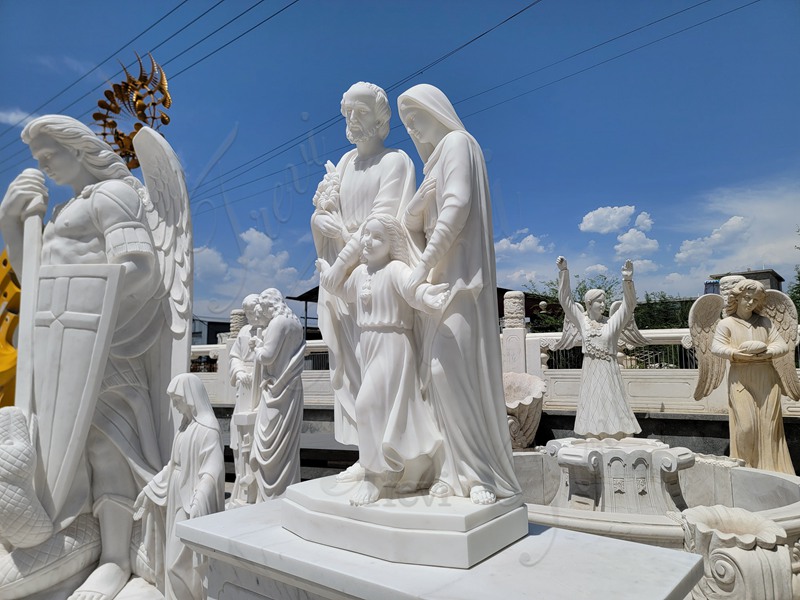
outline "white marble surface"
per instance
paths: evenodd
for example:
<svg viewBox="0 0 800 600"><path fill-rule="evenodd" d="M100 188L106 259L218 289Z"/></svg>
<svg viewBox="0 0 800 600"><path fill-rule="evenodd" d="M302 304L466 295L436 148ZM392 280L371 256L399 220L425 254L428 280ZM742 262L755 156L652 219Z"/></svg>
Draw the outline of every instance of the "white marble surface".
<svg viewBox="0 0 800 600"><path fill-rule="evenodd" d="M191 547L212 557L208 590L221 590L224 586L223 577L238 583L253 582L253 586L236 595L232 591L209 598L296 598L303 597L455 600L480 598L521 598L534 596L553 600L585 598L646 599L683 599L702 574L701 556L558 529L532 526L528 536L469 570L397 564L305 541L280 527L281 503L269 502L197 519L179 525L178 534ZM270 597L258 592L270 588Z"/></svg>
<svg viewBox="0 0 800 600"><path fill-rule="evenodd" d="M307 481L290 487L286 493L281 523L283 527L307 540L395 562L459 568L469 568L523 537L527 531L527 512L520 496L502 500L490 505L477 505L467 498L455 497L436 498L427 494L389 495L368 506L353 506L349 499L360 482L337 483L335 476Z"/></svg>

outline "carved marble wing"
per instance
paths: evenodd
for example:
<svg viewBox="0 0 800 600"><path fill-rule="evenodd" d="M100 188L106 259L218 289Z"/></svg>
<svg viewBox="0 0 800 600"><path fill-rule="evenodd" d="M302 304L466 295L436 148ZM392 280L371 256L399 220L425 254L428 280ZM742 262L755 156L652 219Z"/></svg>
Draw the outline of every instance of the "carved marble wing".
<svg viewBox="0 0 800 600"><path fill-rule="evenodd" d="M777 290L766 290L766 300L760 314L769 318L779 334L790 347L790 352L780 357L773 358L772 362L779 376L784 394L795 400L800 400L800 384L795 367L794 355L798 340L798 317L796 308L789 296Z"/></svg>
<svg viewBox="0 0 800 600"><path fill-rule="evenodd" d="M191 347L192 291L192 231L188 194L181 165L173 149L160 134L144 126L135 136L133 142L148 192L144 202L147 221L152 233L161 275L162 284L156 293L166 325L162 331L160 341L150 353L151 371L151 397L157 422L171 421L169 403L165 398L166 387L173 376L188 371ZM162 454L168 456L173 434L171 426L162 425L159 429L159 440Z"/></svg>
<svg viewBox="0 0 800 600"><path fill-rule="evenodd" d="M618 342L618 346L630 349L650 345L651 342L641 333L635 321L634 313L632 311L626 323L624 323ZM609 312L610 318L619 310L623 302L619 300L612 303Z"/></svg>
<svg viewBox="0 0 800 600"><path fill-rule="evenodd" d="M565 313L562 330L562 334L560 338L552 348L552 350L556 350L569 349L582 343L582 339L579 326ZM580 309L582 313L585 313L585 309L583 305L579 303L574 304Z"/></svg>
<svg viewBox="0 0 800 600"><path fill-rule="evenodd" d="M711 354L710 350L718 321L719 322L724 303L722 296L715 294L706 294L698 298L691 307L689 315L689 322L690 334L698 363L698 380L694 394L695 400L700 400L707 396L718 387L725 375L726 367L726 361L720 357Z"/></svg>

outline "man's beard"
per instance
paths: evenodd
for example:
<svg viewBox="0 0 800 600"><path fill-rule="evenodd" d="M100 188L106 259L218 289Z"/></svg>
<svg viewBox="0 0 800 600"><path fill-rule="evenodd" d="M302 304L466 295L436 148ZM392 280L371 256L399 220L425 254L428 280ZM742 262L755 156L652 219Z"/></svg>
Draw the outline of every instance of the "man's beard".
<svg viewBox="0 0 800 600"><path fill-rule="evenodd" d="M368 141L374 137L377 133L379 126L377 124L370 129L365 131L360 131L356 133L352 131L349 123L346 127L346 136L349 142L356 144L362 142Z"/></svg>

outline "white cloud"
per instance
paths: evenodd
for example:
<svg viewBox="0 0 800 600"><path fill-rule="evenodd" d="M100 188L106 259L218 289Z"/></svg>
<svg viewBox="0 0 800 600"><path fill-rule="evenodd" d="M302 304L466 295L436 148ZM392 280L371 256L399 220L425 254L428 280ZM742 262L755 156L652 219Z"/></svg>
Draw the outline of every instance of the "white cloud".
<svg viewBox="0 0 800 600"><path fill-rule="evenodd" d="M637 274L643 274L657 271L659 267L654 261L647 259L640 260L633 260L634 272Z"/></svg>
<svg viewBox="0 0 800 600"><path fill-rule="evenodd" d="M195 314L208 317L226 319L233 308L238 308L244 296L271 287L277 288L287 295L294 295L317 285L317 276L310 264L306 270L311 275L305 279L297 268L289 264L289 254L285 251L276 251L273 241L263 232L250 228L239 236L243 244L241 253L233 262L214 247L200 247L195 252L195 266L197 281L204 284L195 288Z"/></svg>
<svg viewBox="0 0 800 600"><path fill-rule="evenodd" d="M650 231L653 224L653 220L648 212L640 212L635 221L635 227L642 231Z"/></svg>
<svg viewBox="0 0 800 600"><path fill-rule="evenodd" d="M579 229L584 232L609 233L620 230L628 224L632 215L635 211L635 206L627 205L626 206L610 207L600 207L586 214L579 225Z"/></svg>
<svg viewBox="0 0 800 600"><path fill-rule="evenodd" d="M510 236L501 239L495 242L495 249L496 253L521 253L525 252L544 253L550 250L542 245L540 238L528 233L528 229L521 229ZM549 248L552 249L552 243Z"/></svg>
<svg viewBox="0 0 800 600"><path fill-rule="evenodd" d="M38 116L37 114L30 115L26 112L19 109L10 109L4 110L0 109L0 123L7 125L23 128L29 122Z"/></svg>
<svg viewBox="0 0 800 600"><path fill-rule="evenodd" d="M683 241L678 252L675 256L675 261L680 264L691 263L700 263L711 258L715 250L722 248L735 243L741 239L741 235L748 227L748 220L739 215L731 217L719 227L713 230L709 236Z"/></svg>
<svg viewBox="0 0 800 600"><path fill-rule="evenodd" d="M608 267L602 264L595 264L587 267L584 270L587 275L603 274L608 272Z"/></svg>
<svg viewBox="0 0 800 600"><path fill-rule="evenodd" d="M95 70L95 65L91 63L83 61L65 55L63 56L39 56L35 58L36 62L51 71L62 72L66 70L78 75L82 76L90 71ZM135 69L131 69L131 72L135 77L138 73L138 64ZM144 64L149 66L149 62L145 58ZM102 74L97 70L98 76Z"/></svg>
<svg viewBox="0 0 800 600"><path fill-rule="evenodd" d="M505 287L513 289L519 289L526 284L536 279L537 272L533 270L519 269L511 271L499 271L497 274L498 287Z"/></svg>
<svg viewBox="0 0 800 600"><path fill-rule="evenodd" d="M228 267L221 254L218 250L206 246L202 246L194 249L194 277L196 281L203 282L212 282L224 276L227 271Z"/></svg>
<svg viewBox="0 0 800 600"><path fill-rule="evenodd" d="M618 236L617 239L620 242L613 247L618 257L630 258L654 252L658 250L659 244L657 240L649 238L641 231L631 228L625 233Z"/></svg>

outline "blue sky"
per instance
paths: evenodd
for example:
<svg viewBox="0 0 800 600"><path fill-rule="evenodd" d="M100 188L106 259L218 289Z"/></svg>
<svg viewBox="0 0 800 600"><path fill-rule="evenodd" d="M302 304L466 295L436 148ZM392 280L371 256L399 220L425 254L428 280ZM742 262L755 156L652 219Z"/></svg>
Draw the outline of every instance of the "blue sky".
<svg viewBox="0 0 800 600"><path fill-rule="evenodd" d="M22 168L35 165L19 140L18 120L30 113L64 112L89 123L104 82L118 79L119 64L152 50L170 78L172 124L162 130L183 161L192 198L196 251L195 314L224 319L246 294L273 285L292 295L315 285L314 252L308 225L313 192L329 158L335 162L348 147L342 118L323 131L311 129L337 116L342 93L355 81L367 80L388 88L391 103L409 86L424 82L441 87L486 153L493 198L499 285L519 289L529 278L539 282L556 277L555 257L566 255L575 274L617 273L626 258L635 260L637 292L660 291L689 296L699 294L709 273L772 267L790 281L799 262L800 182L800 4L794 0L667 0L543 0L415 77L408 77L529 5L514 1L390 2L301 0L209 57L204 57L287 5L290 0L214 1L123 3L33 1L0 3L0 148L0 186L5 187ZM395 112L388 144L405 150L416 161L418 182L423 167ZM51 188L51 205L70 198L69 188ZM213 31L255 4L248 13L212 35ZM57 94L111 55L69 90ZM208 13L183 31L177 31L208 9Z"/></svg>

